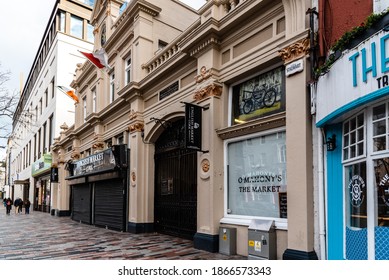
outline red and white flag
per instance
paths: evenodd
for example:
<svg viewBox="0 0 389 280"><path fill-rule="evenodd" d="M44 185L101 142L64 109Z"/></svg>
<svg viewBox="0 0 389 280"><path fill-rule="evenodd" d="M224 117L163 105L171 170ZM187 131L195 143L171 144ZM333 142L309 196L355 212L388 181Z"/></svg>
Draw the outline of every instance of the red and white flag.
<svg viewBox="0 0 389 280"><path fill-rule="evenodd" d="M108 64L108 56L104 49L102 47L101 49L96 51L97 52L90 53L79 51L82 54L90 61L96 66L100 69L105 68L107 68L109 71L111 68Z"/></svg>

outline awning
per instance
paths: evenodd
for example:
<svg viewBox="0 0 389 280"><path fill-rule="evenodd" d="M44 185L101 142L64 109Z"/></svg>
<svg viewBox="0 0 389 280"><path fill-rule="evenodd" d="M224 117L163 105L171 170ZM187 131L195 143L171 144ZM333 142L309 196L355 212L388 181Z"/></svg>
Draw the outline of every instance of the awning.
<svg viewBox="0 0 389 280"><path fill-rule="evenodd" d="M24 179L26 180L14 180L14 184L29 184L29 179Z"/></svg>

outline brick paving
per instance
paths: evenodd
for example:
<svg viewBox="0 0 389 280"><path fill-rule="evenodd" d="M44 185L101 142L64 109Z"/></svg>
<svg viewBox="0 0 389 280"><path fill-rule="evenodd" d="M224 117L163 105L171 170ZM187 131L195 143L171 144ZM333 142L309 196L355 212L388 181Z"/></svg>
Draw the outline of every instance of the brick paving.
<svg viewBox="0 0 389 280"><path fill-rule="evenodd" d="M138 234L133 234L126 232L118 232L76 222L67 217L60 217L52 216L46 213L32 211L29 215L16 214L13 208L8 217L4 207L0 207L0 260L127 260L222 260L243 260L248 258L237 255L231 256L194 249L192 241L156 233Z"/></svg>

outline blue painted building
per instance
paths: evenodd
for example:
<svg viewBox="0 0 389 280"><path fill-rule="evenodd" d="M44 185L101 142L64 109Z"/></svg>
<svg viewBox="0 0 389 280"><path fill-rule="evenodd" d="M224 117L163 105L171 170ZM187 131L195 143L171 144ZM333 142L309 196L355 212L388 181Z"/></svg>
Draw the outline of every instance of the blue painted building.
<svg viewBox="0 0 389 280"><path fill-rule="evenodd" d="M324 154L318 160L323 162L324 168L324 179L321 183L325 192L326 234L327 259L338 259L363 260L368 259L389 260L389 32L384 28L385 24L381 24L370 32L367 38L362 38L351 47L343 51L341 55L332 66L329 72L319 78L316 90L316 125L324 137L324 144L327 144Z"/></svg>

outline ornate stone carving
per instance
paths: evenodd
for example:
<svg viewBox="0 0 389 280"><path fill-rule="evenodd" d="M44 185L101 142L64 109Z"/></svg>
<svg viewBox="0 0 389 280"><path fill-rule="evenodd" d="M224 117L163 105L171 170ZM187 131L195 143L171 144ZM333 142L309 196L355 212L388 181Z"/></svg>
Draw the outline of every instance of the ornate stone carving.
<svg viewBox="0 0 389 280"><path fill-rule="evenodd" d="M202 170L205 174L206 173L209 171L210 167L210 163L208 159L204 159L201 163Z"/></svg>
<svg viewBox="0 0 389 280"><path fill-rule="evenodd" d="M143 121L140 121L136 122L128 126L128 129L130 133L139 132L143 131L144 129L144 123Z"/></svg>
<svg viewBox="0 0 389 280"><path fill-rule="evenodd" d="M205 66L202 66L200 70L200 74L195 77L196 83L199 83L211 77L212 76L211 69L207 70Z"/></svg>
<svg viewBox="0 0 389 280"><path fill-rule="evenodd" d="M131 109L130 113L129 114L129 119L132 120L136 119L140 114L139 112L135 111L133 110L135 109Z"/></svg>
<svg viewBox="0 0 389 280"><path fill-rule="evenodd" d="M222 92L222 86L214 83L212 83L198 90L194 93L194 98L196 101L200 101L206 98L214 96L218 97L221 96Z"/></svg>
<svg viewBox="0 0 389 280"><path fill-rule="evenodd" d="M100 150L104 149L104 142L97 142L93 144L92 147L94 150Z"/></svg>
<svg viewBox="0 0 389 280"><path fill-rule="evenodd" d="M80 159L81 156L79 152L73 149L72 153L71 154L71 158L72 160L76 160Z"/></svg>
<svg viewBox="0 0 389 280"><path fill-rule="evenodd" d="M279 51L279 54L285 63L288 63L298 59L305 56L309 54L310 46L310 42L308 38L305 38Z"/></svg>
<svg viewBox="0 0 389 280"><path fill-rule="evenodd" d="M65 123L64 123L60 126L60 130L61 129L65 131L67 131L69 128L67 124Z"/></svg>
<svg viewBox="0 0 389 280"><path fill-rule="evenodd" d="M133 170L131 173L131 179L132 183L136 182L136 174Z"/></svg>

